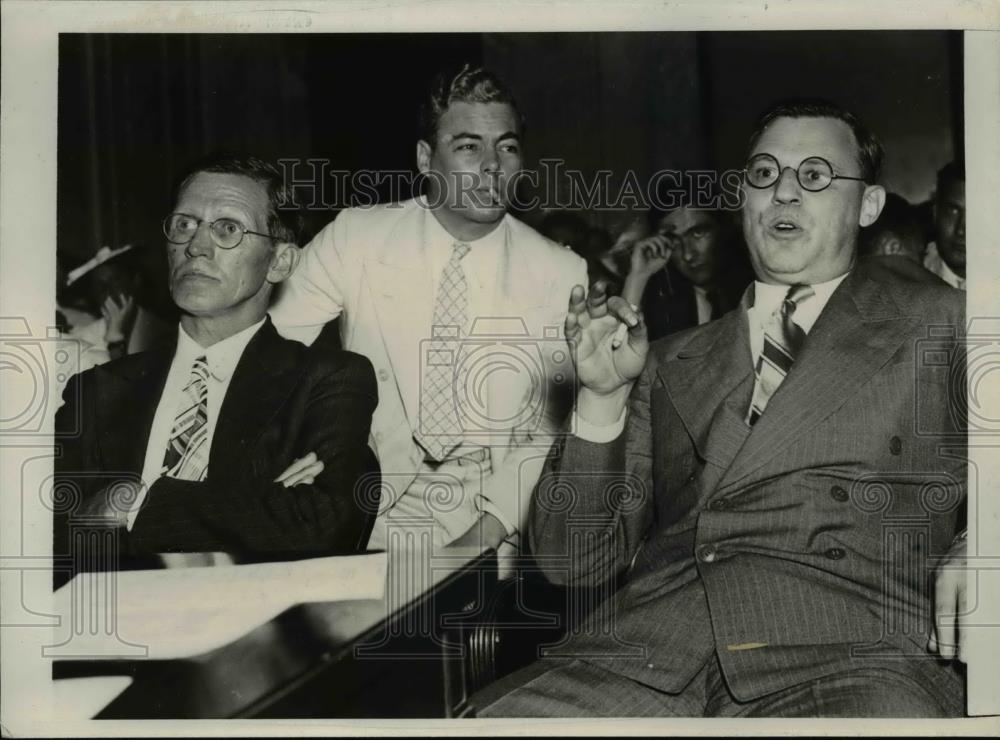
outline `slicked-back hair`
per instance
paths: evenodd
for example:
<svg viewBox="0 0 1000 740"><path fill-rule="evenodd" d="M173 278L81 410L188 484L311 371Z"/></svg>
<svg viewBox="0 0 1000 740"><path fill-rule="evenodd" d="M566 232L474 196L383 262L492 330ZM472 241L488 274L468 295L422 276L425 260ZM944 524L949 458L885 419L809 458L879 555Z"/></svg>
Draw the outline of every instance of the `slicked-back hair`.
<svg viewBox="0 0 1000 740"><path fill-rule="evenodd" d="M860 175L867 184L875 184L880 176L884 153L882 145L875 135L852 113L836 104L823 100L804 99L783 101L774 104L758 117L748 148L748 157L768 126L778 118L830 118L842 121L849 126L853 134L857 149L857 162L860 168Z"/></svg>
<svg viewBox="0 0 1000 740"><path fill-rule="evenodd" d="M283 176L272 164L256 157L242 153L230 152L215 152L194 163L183 174L173 192L173 204L177 202L182 191L198 173L206 173L240 175L245 176L265 186L268 199L267 229L270 235L278 241L298 245L303 227L303 217L296 203L291 188L286 187Z"/></svg>
<svg viewBox="0 0 1000 740"><path fill-rule="evenodd" d="M436 147L438 129L441 118L450 105L457 102L474 103L503 103L511 106L517 118L520 130L518 134L523 134L524 120L510 91L498 77L485 68L466 63L457 71L442 72L435 76L427 96L420 108L418 125L419 137L433 148Z"/></svg>

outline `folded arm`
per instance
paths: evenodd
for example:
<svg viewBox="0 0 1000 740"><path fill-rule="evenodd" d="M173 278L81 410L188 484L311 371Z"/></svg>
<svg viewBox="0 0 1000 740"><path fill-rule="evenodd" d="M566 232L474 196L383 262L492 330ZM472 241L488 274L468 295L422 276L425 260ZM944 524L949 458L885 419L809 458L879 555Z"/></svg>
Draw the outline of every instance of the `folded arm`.
<svg viewBox="0 0 1000 740"><path fill-rule="evenodd" d="M274 551L350 551L363 549L375 510L364 495L363 487L379 469L367 442L377 395L373 371L367 360L351 355L353 362L316 382L310 393L292 454L281 462L284 470L297 458L314 451L324 468L312 481L289 487L278 478L282 470L257 471L248 463L240 470L218 474L210 469L209 479L200 483L162 477L153 484L129 536L130 548L140 552L211 550L252 553Z"/></svg>

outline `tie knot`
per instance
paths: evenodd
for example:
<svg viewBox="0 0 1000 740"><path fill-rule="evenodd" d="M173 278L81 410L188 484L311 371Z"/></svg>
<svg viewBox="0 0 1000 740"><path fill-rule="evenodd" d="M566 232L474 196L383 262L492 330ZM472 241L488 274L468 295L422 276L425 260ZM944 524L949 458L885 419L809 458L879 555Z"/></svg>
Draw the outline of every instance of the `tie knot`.
<svg viewBox="0 0 1000 740"><path fill-rule="evenodd" d="M192 368L192 373L198 375L203 380L207 380L210 373L207 362L207 357L203 355L195 359Z"/></svg>
<svg viewBox="0 0 1000 740"><path fill-rule="evenodd" d="M469 244L460 241L453 244L453 259L460 260L466 256L470 250Z"/></svg>
<svg viewBox="0 0 1000 740"><path fill-rule="evenodd" d="M783 308L787 314L792 314L800 303L815 294L810 285L794 285L789 288L783 302Z"/></svg>

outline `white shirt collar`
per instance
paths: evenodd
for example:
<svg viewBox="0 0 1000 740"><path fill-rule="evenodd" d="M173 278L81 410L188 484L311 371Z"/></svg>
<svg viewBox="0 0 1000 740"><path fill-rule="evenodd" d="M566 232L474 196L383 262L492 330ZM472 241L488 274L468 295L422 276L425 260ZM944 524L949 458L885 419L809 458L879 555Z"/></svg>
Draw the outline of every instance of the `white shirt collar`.
<svg viewBox="0 0 1000 740"><path fill-rule="evenodd" d="M463 241L470 246L470 254L498 250L504 245L505 215L489 233L475 240L460 240L449 233L430 210L426 220L425 245L434 251L445 250L449 259L454 243ZM424 207L428 207L424 201Z"/></svg>
<svg viewBox="0 0 1000 740"><path fill-rule="evenodd" d="M936 242L932 242L928 245L924 260L924 267L940 277L950 286L960 289L965 289L965 279L956 274L947 264L940 255Z"/></svg>
<svg viewBox="0 0 1000 740"><path fill-rule="evenodd" d="M215 343L206 349L202 347L186 333L183 326L179 325L177 348L175 352L175 362L181 361L191 365L197 357L205 355L210 374L219 382L224 382L231 376L247 345L266 320L266 316L256 323L227 338Z"/></svg>
<svg viewBox="0 0 1000 740"><path fill-rule="evenodd" d="M807 333L809 332L835 290L849 273L844 274L825 282L811 285L815 295L801 301L797 306L794 315L794 322ZM762 322L779 309L790 287L782 284L778 285L755 281L755 301L751 311Z"/></svg>

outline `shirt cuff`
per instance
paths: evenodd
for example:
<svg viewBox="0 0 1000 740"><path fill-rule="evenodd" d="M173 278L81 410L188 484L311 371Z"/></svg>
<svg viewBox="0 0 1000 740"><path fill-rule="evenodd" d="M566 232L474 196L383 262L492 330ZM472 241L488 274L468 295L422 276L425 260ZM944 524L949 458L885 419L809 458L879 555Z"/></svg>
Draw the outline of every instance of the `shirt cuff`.
<svg viewBox="0 0 1000 740"><path fill-rule="evenodd" d="M626 405L622 410L621 414L617 420L607 425L599 425L589 422L581 417L574 408L571 429L575 429L575 436L585 441L593 443L606 443L611 442L618 438L624 429L628 409Z"/></svg>
<svg viewBox="0 0 1000 740"><path fill-rule="evenodd" d="M512 524L509 519L500 509L497 505L485 496L481 494L477 494L474 498L474 503L478 511L482 514L489 514L495 517L499 521L506 531L507 538L514 537L518 531L517 527Z"/></svg>

